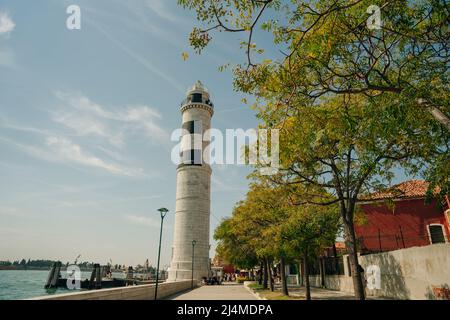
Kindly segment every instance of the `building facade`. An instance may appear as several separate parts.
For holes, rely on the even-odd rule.
[[[418,246],[424,246],[437,243],[447,243],[450,239],[450,231],[448,217],[448,202],[439,203],[437,199],[432,199],[428,204],[425,200],[428,184],[421,180],[410,180],[399,184],[386,191],[373,194],[365,201],[359,205],[364,214],[365,223],[355,226],[361,253],[368,253],[394,250]]]
[[[208,90],[198,81],[187,93],[187,98],[181,103],[182,123],[183,132],[180,147],[180,155],[181,161],[177,168],[176,203],[174,233],[172,251],[172,258],[169,270],[168,281],[181,281],[193,278],[198,280],[209,275],[210,267],[209,251],[210,247],[209,239],[210,221],[210,191],[211,169],[209,163],[209,156],[204,152],[210,143],[202,138],[210,128],[214,109]]]

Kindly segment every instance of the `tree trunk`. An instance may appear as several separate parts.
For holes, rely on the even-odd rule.
[[[303,284],[302,266],[302,260],[300,260],[298,264],[298,283],[299,281],[298,285],[302,286]]]
[[[360,272],[358,259],[357,252],[357,246],[355,233],[354,228],[353,221],[347,221],[344,218],[344,223],[346,239],[346,245],[348,249],[350,267],[353,283],[354,288],[355,298],[359,300],[365,300],[364,286],[363,284],[362,277]]]
[[[267,260],[265,257],[263,260],[263,289],[268,289],[268,273]]]
[[[264,268],[263,264],[263,260],[261,260],[260,265],[260,267],[258,275],[258,284],[261,285],[262,285],[262,280],[263,268]]]
[[[450,119],[439,109],[437,107],[431,106],[430,109],[430,111],[434,118],[442,124],[450,131]]]
[[[287,283],[287,279],[285,269],[285,260],[283,256],[282,256],[280,260],[280,273],[282,284],[282,293],[287,296],[289,295]]]
[[[333,246],[333,250],[334,262],[334,266],[335,270],[338,274],[340,273],[338,260],[337,255],[337,251],[336,244],[334,241]]]
[[[274,281],[272,273],[271,263],[269,259],[267,261],[266,259],[267,265],[268,274],[270,290],[273,292],[274,290]]]
[[[311,300],[310,284],[309,279],[308,260],[307,252],[305,252],[303,256],[304,274],[304,280],[306,295],[306,300]]]
[[[321,286],[322,288],[325,287],[325,277],[323,265],[323,261],[321,257],[319,257],[318,260],[319,264],[319,268],[320,278]]]
[[[450,131],[450,120],[447,115],[446,116],[444,112],[442,112],[440,108],[429,103],[426,99],[421,98],[417,99],[417,101],[420,106],[428,108],[433,117],[443,125]]]

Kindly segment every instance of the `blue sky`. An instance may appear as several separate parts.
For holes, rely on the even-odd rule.
[[[199,79],[209,88],[216,110],[212,125],[219,129],[256,127],[254,113],[241,103],[242,96],[233,91],[231,73],[216,71],[219,65],[245,58],[239,48],[239,37],[219,36],[201,57],[193,54],[187,43],[187,37],[195,22],[194,15],[176,6],[176,1],[156,0],[39,1],[0,0],[0,259],[45,258],[72,261],[80,253],[83,260],[105,263],[111,258],[115,264],[142,264],[147,258],[155,265],[159,232],[159,216],[156,210],[163,206],[171,210],[165,222],[162,259],[162,265],[168,265],[170,257],[175,204],[176,166],[170,161],[170,152],[175,143],[170,140],[170,133],[181,125],[179,106],[187,88]],[[222,217],[230,215],[233,205],[246,193],[248,168],[235,165],[213,166],[211,233]],[[82,14],[82,30],[66,29],[66,8],[72,4],[80,5]],[[185,62],[180,55],[186,50],[191,57]],[[214,255],[214,245],[209,255]]]

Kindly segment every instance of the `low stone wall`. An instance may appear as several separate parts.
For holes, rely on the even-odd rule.
[[[40,297],[31,299],[32,300],[154,300],[155,288],[154,284],[149,285],[144,285],[123,287],[117,288],[86,291],[64,294]],[[158,299],[162,299],[191,288],[191,283],[190,279],[185,281],[169,282],[162,283],[158,285]]]
[[[397,299],[445,299],[450,300],[450,243],[444,244],[437,244],[421,247],[416,247],[375,254],[360,256],[359,261],[361,265],[366,272],[371,265],[379,267],[381,276],[381,288],[372,290],[366,289],[367,295],[386,297]],[[344,256],[344,263],[345,275],[341,276],[325,275],[325,288],[347,292],[353,292],[353,284],[352,279],[349,275],[348,268],[346,261],[346,256]],[[321,283],[320,276],[310,276],[310,281],[312,286],[320,287]]]
[[[439,298],[450,299],[450,244],[435,244],[423,247],[417,247],[370,255],[360,257],[360,263],[366,271],[369,265],[375,265],[379,266],[381,273],[381,289],[368,291],[369,295],[382,296],[404,299],[434,299]],[[440,296],[442,292],[445,296]]]
[[[350,276],[338,275],[326,275],[325,280],[325,288],[333,290],[336,290],[346,292],[353,293],[353,282],[351,277]],[[314,287],[321,287],[321,280],[320,276],[316,275],[314,276],[310,276],[309,281],[310,279],[310,285]]]

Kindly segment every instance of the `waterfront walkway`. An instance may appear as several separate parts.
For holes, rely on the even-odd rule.
[[[253,294],[241,284],[231,283],[225,283],[227,284],[218,285],[202,286],[193,290],[182,292],[168,298],[170,300],[257,300],[257,297]],[[353,294],[343,292],[312,287],[311,290],[311,295],[313,300],[354,300],[355,298]],[[290,299],[296,299],[305,300],[305,288],[298,286],[289,286],[289,291]],[[277,284],[275,287],[275,292],[266,291],[262,292],[257,290],[261,296],[270,299],[278,299],[287,300],[280,297],[281,287]],[[381,297],[367,297],[368,300],[381,300],[386,299]]]
[[[171,300],[257,300],[257,298],[251,293],[241,284],[223,284],[221,285],[213,285],[203,286],[188,292],[182,293],[171,297]]]

